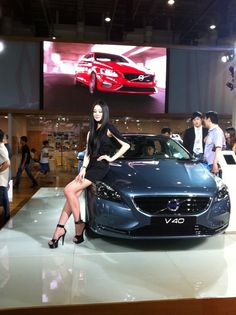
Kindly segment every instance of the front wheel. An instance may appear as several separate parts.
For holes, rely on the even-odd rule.
[[[96,74],[94,73],[92,73],[90,78],[89,89],[90,94],[94,94],[97,90],[97,83]]]

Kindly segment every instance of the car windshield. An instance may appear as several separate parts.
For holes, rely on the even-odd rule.
[[[127,151],[123,157],[125,159],[141,159],[146,160],[146,159],[150,160],[165,159],[183,159],[181,160],[191,159],[190,155],[184,148],[181,144],[174,140],[168,137],[163,136],[139,135],[124,135],[124,138],[128,141],[130,145],[130,149]]]
[[[121,56],[112,54],[102,53],[96,53],[95,56],[95,60],[105,62],[113,62],[128,63],[128,61],[124,58]]]

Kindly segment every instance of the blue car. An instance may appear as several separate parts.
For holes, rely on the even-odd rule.
[[[86,213],[89,232],[105,236],[132,239],[143,239],[205,237],[221,233],[228,227],[230,216],[230,199],[227,187],[219,177],[213,175],[200,163],[194,160],[188,151],[178,142],[168,137],[160,135],[132,134],[125,134],[125,138],[130,144],[130,150],[121,158],[110,164],[110,169],[104,180],[89,187],[86,192]]]

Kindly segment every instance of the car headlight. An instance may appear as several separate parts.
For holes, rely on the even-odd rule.
[[[227,187],[225,186],[226,187],[222,187],[222,189],[218,190],[217,194],[215,199],[217,200],[215,201],[221,201],[223,199],[228,198],[229,194]]]
[[[101,74],[112,77],[118,77],[118,74],[114,71],[110,69],[101,68],[100,71]]]
[[[119,193],[111,187],[103,182],[98,182],[96,186],[96,191],[97,197],[99,197],[108,200],[119,202],[121,201],[121,197]]]
[[[215,178],[218,190],[215,198],[215,201],[220,201],[224,199],[229,197],[228,187],[223,183],[222,179],[216,176],[216,178]]]

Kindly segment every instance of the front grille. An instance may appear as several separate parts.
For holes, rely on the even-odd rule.
[[[127,73],[123,73],[123,74],[125,78],[126,79],[133,82],[153,82],[154,80],[154,75],[142,74]]]
[[[141,211],[150,215],[170,214],[173,215],[175,214],[180,215],[186,215],[197,214],[205,210],[209,207],[211,199],[207,197],[203,197],[175,196],[168,197],[162,196],[160,197],[134,197],[134,202],[137,208]],[[173,202],[177,206],[173,208]],[[172,208],[171,206],[172,203]]]
[[[149,87],[133,87],[127,86],[123,86],[117,91],[121,91],[136,92],[148,92],[152,93],[152,92],[154,93],[156,91],[155,88]]]

